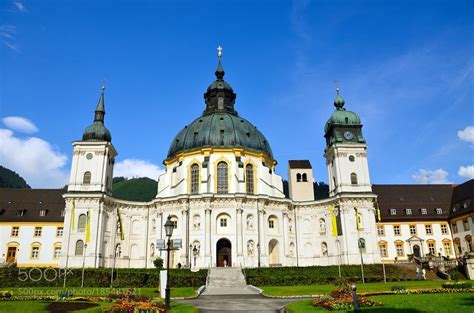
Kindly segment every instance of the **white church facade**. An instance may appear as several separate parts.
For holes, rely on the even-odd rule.
[[[288,171],[289,196],[285,196],[282,177],[275,172],[276,164],[269,142],[259,130],[234,110],[236,95],[225,79],[220,57],[215,79],[204,94],[206,106],[202,114],[177,134],[163,163],[167,169],[158,179],[157,197],[151,202],[131,202],[113,198],[111,192],[114,162],[117,152],[112,143],[111,135],[104,125],[104,90],[99,100],[93,124],[85,130],[82,140],[74,142],[70,180],[64,198],[66,204],[62,248],[59,267],[97,267],[138,268],[153,267],[153,261],[157,256],[166,257],[156,246],[156,240],[165,239],[164,224],[169,217],[175,225],[173,238],[182,240],[182,249],[172,252],[171,265],[206,267],[229,265],[246,267],[269,266],[298,266],[348,264],[360,264],[362,255],[364,263],[380,263],[376,234],[375,196],[372,192],[367,160],[366,144],[361,132],[362,124],[357,114],[345,110],[343,98],[338,94],[334,103],[336,109],[325,126],[326,149],[325,153],[331,197],[315,201],[311,164],[307,161],[290,161]]]

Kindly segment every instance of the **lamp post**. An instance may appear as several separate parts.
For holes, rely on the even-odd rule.
[[[82,269],[81,282],[81,288],[85,287],[84,286],[84,276],[85,262],[85,258],[87,246],[87,243],[84,244],[83,255]]]
[[[167,312],[171,311],[170,310],[170,293],[169,280],[170,258],[171,242],[171,238],[174,228],[174,224],[171,220],[169,215],[168,218],[164,226],[166,235],[168,237],[167,244],[167,275],[165,293],[165,304]]]

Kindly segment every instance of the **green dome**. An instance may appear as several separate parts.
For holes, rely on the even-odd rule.
[[[343,110],[338,110],[334,111],[330,118],[328,120],[325,126],[325,132],[329,132],[328,131],[332,125],[360,125],[361,123],[360,117],[354,112],[341,109]]]
[[[266,154],[273,160],[273,156],[271,148],[268,142],[262,133],[253,125],[248,121],[234,114],[223,112],[217,112],[208,115],[204,115],[198,118],[179,132],[171,144],[168,154],[168,158],[172,157],[181,152],[193,150],[206,147],[227,148],[242,148],[257,152],[262,152]]]
[[[88,126],[84,131],[82,140],[85,141],[95,140],[98,141],[111,141],[111,135],[110,131],[106,128],[102,122],[94,121],[92,125]]]

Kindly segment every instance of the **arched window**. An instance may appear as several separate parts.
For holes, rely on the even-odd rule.
[[[91,172],[87,171],[84,173],[83,180],[83,184],[85,185],[89,185],[91,182]]]
[[[195,163],[196,164],[191,165],[190,174],[190,192],[191,194],[195,194],[199,193],[199,165]]]
[[[297,182],[301,182],[302,178],[301,174],[299,173],[298,172],[296,176]]]
[[[155,247],[153,243],[150,245],[150,256],[153,257],[154,257],[155,253]]]
[[[77,229],[78,227],[78,232],[84,232],[86,227],[86,216],[85,214],[81,214],[78,219],[78,224]]]
[[[228,167],[227,163],[222,161],[218,163],[217,168],[217,193],[228,193]]]
[[[307,175],[308,174],[304,173],[302,175],[302,180],[303,182],[307,182]]]
[[[271,215],[268,219],[268,228],[275,231],[278,231],[278,219],[275,215]]]
[[[351,184],[353,185],[357,185],[358,183],[357,174],[355,173],[351,173]]]
[[[82,240],[78,240],[76,243],[75,248],[75,256],[82,256],[84,251],[83,252],[84,248],[84,242]]]
[[[115,257],[121,257],[121,245],[119,244],[117,244],[115,248]]]
[[[254,194],[254,168],[252,164],[247,164],[246,167],[246,192],[250,194]]]

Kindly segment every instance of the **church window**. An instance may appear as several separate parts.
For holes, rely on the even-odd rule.
[[[222,161],[218,163],[217,168],[217,193],[228,193],[228,167],[227,163]]]
[[[348,117],[345,117],[345,123],[348,124],[349,122],[349,121]]]
[[[351,173],[350,177],[351,179],[351,183],[352,185],[356,185],[358,184],[357,175],[356,173]]]
[[[115,248],[115,257],[121,257],[121,251],[122,253],[121,249],[121,245],[119,244],[117,244]]]
[[[426,236],[427,235],[431,235],[433,234],[432,229],[432,225],[430,224],[429,224],[425,225]]]
[[[84,246],[84,242],[82,240],[78,240],[76,243],[75,248],[75,256],[82,256],[84,251],[83,252]]]
[[[85,185],[89,185],[91,182],[91,172],[87,171],[84,173],[83,180],[83,184]]]
[[[304,173],[302,175],[302,180],[303,182],[307,182],[307,175],[308,174]]]
[[[225,218],[221,218],[220,221],[220,226],[223,227],[227,227],[227,219]]]
[[[302,177],[300,173],[297,173],[296,177],[297,181],[297,182],[301,182],[302,181]]]
[[[199,193],[199,165],[197,164],[193,164],[192,166],[191,164],[190,175],[191,175],[190,188],[191,194],[195,194]]]
[[[415,235],[417,234],[416,225],[409,225],[410,235]]]
[[[85,214],[81,214],[78,219],[78,224],[77,229],[78,227],[78,232],[84,232],[86,227],[86,216]]]
[[[246,167],[246,192],[250,194],[254,194],[254,169],[252,164],[247,164]]]

